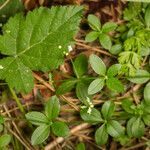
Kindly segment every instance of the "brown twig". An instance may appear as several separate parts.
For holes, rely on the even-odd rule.
[[[10,129],[9,130],[21,143],[25,146],[27,150],[36,150],[28,143],[29,142],[25,140],[22,135],[15,123],[16,122],[12,121],[12,126],[13,124],[14,128],[18,134],[18,135],[15,133]],[[8,109],[6,105],[3,105],[3,107],[9,117],[11,117],[11,115],[8,111]]]
[[[51,150],[56,146],[61,143],[65,140],[63,137],[58,137],[57,139],[53,141],[49,144],[45,146],[45,150]],[[83,124],[77,126],[71,129],[70,134],[70,136],[79,131],[87,128],[91,126],[87,123],[83,123]]]
[[[122,148],[119,150],[134,150],[139,148],[143,146],[145,146],[146,142],[142,142],[142,143],[137,144],[128,148]]]
[[[50,91],[55,92],[55,90],[52,86],[39,76],[35,73],[33,73],[34,78],[36,79],[48,88]],[[77,111],[79,111],[79,106],[78,108],[75,104],[74,106],[74,103],[73,103],[67,98],[63,95],[58,97],[60,97],[60,98],[66,102]]]
[[[87,49],[89,49],[93,51],[95,51],[108,56],[113,58],[117,58],[115,56],[109,53],[98,48],[92,47],[83,43],[81,43],[76,40],[76,45],[83,47]]]
[[[5,1],[0,7],[0,10],[4,8],[10,1],[11,0],[9,0]]]

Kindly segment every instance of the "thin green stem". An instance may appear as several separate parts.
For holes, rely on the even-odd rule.
[[[15,92],[10,86],[9,89],[10,87],[10,91],[13,97],[16,102],[18,107],[19,107],[20,111],[25,114],[25,111],[22,105]]]

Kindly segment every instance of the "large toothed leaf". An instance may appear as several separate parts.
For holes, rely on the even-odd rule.
[[[0,52],[6,56],[5,58],[0,60],[0,79],[4,79],[8,82],[9,86],[14,87],[19,91],[28,92],[33,88],[33,78],[30,70],[39,70],[44,71],[51,70],[56,68],[63,62],[64,52],[68,50],[68,45],[72,44],[74,36],[78,28],[78,25],[81,17],[82,7],[76,6],[65,6],[63,7],[53,7],[50,9],[41,7],[41,8],[33,10],[33,11],[28,13],[26,17],[23,16],[23,14],[17,14],[14,18],[9,19],[8,23],[4,26],[3,31],[4,35],[0,36]]]

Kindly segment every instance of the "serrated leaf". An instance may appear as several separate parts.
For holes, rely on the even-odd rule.
[[[49,122],[48,118],[42,113],[41,112],[33,111],[28,113],[25,115],[25,116],[28,121],[35,125],[39,125],[48,124]]]
[[[11,139],[11,136],[7,134],[5,134],[1,136],[0,139],[0,149],[4,148],[6,146],[10,143]]]
[[[108,22],[104,24],[102,28],[102,32],[107,33],[116,29],[117,28],[117,24],[113,22]]]
[[[0,60],[0,67],[1,65],[0,74],[0,79],[5,79],[12,88],[15,87],[18,91],[29,92],[33,87],[33,78],[30,70],[37,70],[46,71],[54,69],[58,67],[63,61],[64,54],[62,52],[67,51],[68,47],[73,41],[73,37],[77,31],[79,22],[81,17],[82,7],[76,6],[64,6],[62,7],[53,7],[50,9],[41,7],[41,8],[33,10],[33,11],[28,13],[26,17],[23,16],[23,14],[16,15],[15,17],[10,19],[3,29],[4,35],[0,36],[0,52],[8,57]]]
[[[101,46],[102,44],[102,47],[108,50],[110,50],[110,49],[112,45],[112,43],[110,37],[106,34],[102,33],[99,35],[99,39]]]
[[[80,114],[81,118],[85,121],[89,123],[95,124],[101,122],[102,120],[100,112],[96,109],[95,108],[91,108],[91,112],[89,115],[88,110],[88,108],[84,108],[86,109],[81,109]]]
[[[75,79],[69,79],[65,81],[58,87],[58,90],[57,88],[56,92],[57,95],[61,95],[71,91],[75,86],[75,85],[77,82],[77,80]]]
[[[106,84],[109,89],[113,91],[119,92],[123,92],[124,90],[124,86],[121,82],[121,80],[120,82],[117,78],[111,77],[106,80]]]
[[[111,120],[107,125],[107,133],[113,137],[117,138],[118,137],[124,134],[124,129],[120,124],[120,123],[114,120]]]
[[[101,25],[100,20],[98,19],[99,18],[94,15],[90,14],[89,16],[88,14],[88,22],[90,26],[93,30],[100,31]]]
[[[98,78],[96,79],[90,83],[89,87],[88,88],[88,94],[91,95],[97,93],[97,92],[102,91],[100,90],[104,87],[105,81],[103,78],[101,79],[102,78]]]
[[[58,117],[60,111],[60,107],[59,100],[56,96],[52,96],[45,105],[45,113],[47,117],[51,120],[56,118],[57,117]]]
[[[144,70],[137,70],[135,76],[128,78],[128,80],[134,83],[140,84],[145,83],[149,80],[150,80],[150,73],[148,71]]]
[[[48,137],[50,133],[50,126],[48,125],[42,125],[38,127],[37,127],[33,133],[31,139],[32,146],[33,145],[35,145],[40,144],[45,141]]]
[[[78,78],[82,77],[87,71],[88,67],[88,61],[86,56],[82,54],[80,54],[75,60],[73,63],[73,68],[75,73]]]
[[[60,137],[64,137],[68,135],[69,135],[69,130],[68,126],[64,123],[59,121],[57,121],[53,123],[51,127],[52,127],[52,132],[56,135]]]
[[[90,54],[89,61],[89,62],[92,68],[97,74],[101,75],[105,75],[106,71],[106,67],[104,63],[97,55],[93,54],[91,56]]]
[[[10,0],[12,1],[1,0],[0,3],[1,8],[0,11],[0,22],[2,22],[6,21],[9,17],[14,15],[16,13],[24,10],[23,2],[20,0]]]
[[[91,42],[94,41],[98,38],[99,34],[99,33],[95,31],[91,31],[93,32],[88,33],[85,38],[86,43],[87,42]]]
[[[110,118],[113,114],[115,110],[116,106],[115,108],[115,105],[113,101],[108,101],[104,103],[102,107],[102,110],[101,111],[103,116],[106,120],[109,119],[110,119]]]
[[[98,145],[103,145],[107,143],[108,137],[107,129],[104,123],[101,127],[96,130],[95,135],[95,140]]]
[[[150,82],[145,86],[144,91],[144,100],[147,105],[150,105]]]

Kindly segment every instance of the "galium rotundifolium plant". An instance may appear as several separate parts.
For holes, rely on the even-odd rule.
[[[145,129],[145,125],[150,126],[150,82],[148,83],[147,83],[144,89],[144,98],[140,103],[135,105],[130,99],[126,99],[122,101],[122,107],[127,114],[126,115],[128,119],[127,124],[127,133],[130,138],[133,137],[137,138],[141,138],[144,134]]]
[[[61,137],[67,137],[65,136],[69,135],[69,129],[65,122],[59,121],[57,119],[58,116],[60,111],[60,106],[59,99],[55,96],[53,96],[46,102],[45,107],[44,113],[39,112],[35,111],[30,112],[25,115],[27,120],[31,123],[36,126],[38,126],[33,133],[31,139],[32,144],[35,145],[40,144],[46,140],[49,136],[51,131],[54,135]]]
[[[100,127],[96,130],[95,135],[95,140],[97,144],[102,145],[106,144],[108,140],[109,135],[114,138],[118,138],[124,135],[125,134],[125,130],[123,126],[117,121],[113,118],[113,117],[116,107],[113,101],[106,101],[102,106],[101,111],[97,110],[99,109],[93,108],[92,107],[91,112],[89,115],[88,110],[88,108],[85,108],[81,109],[80,114],[81,117],[84,121],[94,125],[99,125],[100,123]]]
[[[100,19],[94,15],[90,14],[89,16],[88,14],[88,23],[91,28],[94,31],[89,32],[86,36],[85,41],[87,42],[91,42],[96,40],[97,39],[98,39],[103,48],[108,49],[106,50],[110,50],[112,45],[112,42],[110,37],[108,33],[116,29],[117,25],[116,23],[112,22],[108,22],[103,25],[101,25]]]
[[[122,92],[124,91],[124,87],[120,80],[118,80],[116,76],[121,68],[121,65],[119,64],[115,64],[111,66],[107,69],[105,64],[104,63],[101,59],[101,58],[94,54],[91,54],[89,58],[89,62],[91,66],[95,73],[99,75],[96,79],[91,82],[88,88],[88,94],[92,94],[91,95],[96,93],[100,91],[101,91],[105,84],[106,84],[107,87],[111,90],[118,92]]]

